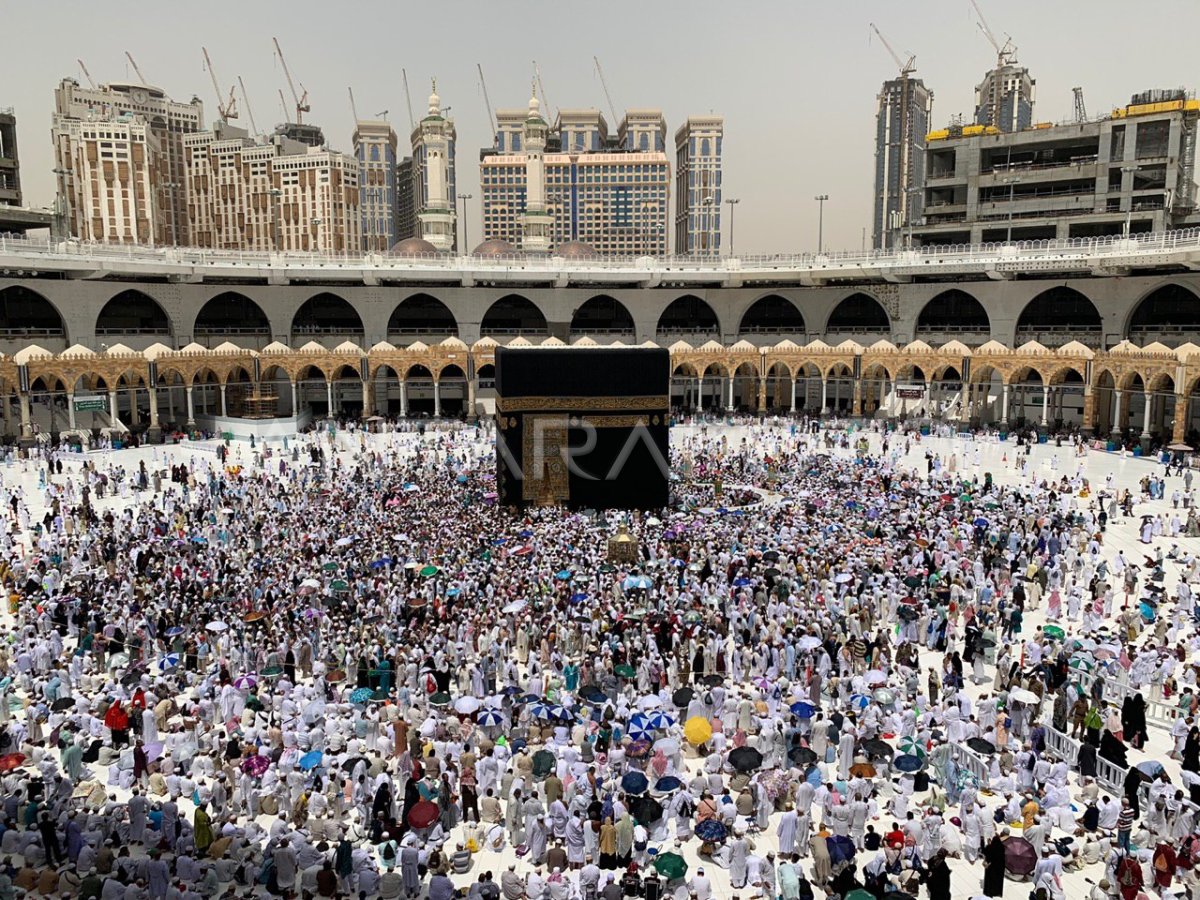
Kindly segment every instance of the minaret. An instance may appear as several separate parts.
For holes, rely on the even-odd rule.
[[[548,125],[541,115],[535,91],[529,102],[528,114],[523,127],[523,144],[526,155],[526,198],[525,211],[521,218],[522,224],[521,250],[532,253],[544,253],[549,250],[552,218],[546,211],[545,168],[544,155],[548,134]]]
[[[421,237],[440,251],[452,250],[456,229],[456,213],[455,204],[449,196],[449,139],[447,122],[440,109],[440,101],[434,80],[429,102],[427,116],[421,120],[420,127],[421,143],[424,149],[425,189],[425,203],[418,215],[421,227]]]

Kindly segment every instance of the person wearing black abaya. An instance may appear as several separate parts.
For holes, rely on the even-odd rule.
[[[946,861],[946,849],[939,849],[933,858],[924,879],[928,892],[930,900],[951,900],[951,875],[949,867]]]
[[[987,845],[983,854],[984,861],[983,894],[988,897],[998,898],[1003,896],[1003,892],[1005,877],[1005,857],[1004,842],[998,834],[994,834],[991,840]]]
[[[1200,728],[1192,724],[1185,739],[1182,753],[1181,770],[1200,774]]]
[[[1130,806],[1134,814],[1135,819],[1140,817],[1139,794],[1142,781],[1142,773],[1135,767],[1130,767],[1125,777],[1123,787],[1124,795],[1129,801]]]
[[[1121,718],[1124,741],[1136,749],[1141,749],[1148,739],[1147,730],[1145,701],[1139,692],[1133,698],[1127,697],[1122,706]]]

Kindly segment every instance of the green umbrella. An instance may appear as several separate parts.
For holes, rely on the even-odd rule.
[[[429,577],[437,574],[439,570],[437,566],[430,564],[420,569],[419,574],[423,577]]]
[[[430,696],[429,701],[431,705],[438,706],[444,706],[450,703],[451,698],[449,694],[445,692],[437,692]]]
[[[334,591],[339,592],[344,592],[349,590],[349,585],[344,579],[337,579],[330,584],[330,588]]]
[[[636,676],[636,672],[634,668],[627,664],[622,664],[615,667],[614,671],[616,675],[626,678],[633,678]]]
[[[607,574],[615,571],[615,566],[609,563],[604,563],[599,566],[599,572]]]
[[[325,571],[330,572],[337,570],[338,564],[332,561],[324,564],[321,568]]]
[[[1063,640],[1065,637],[1065,632],[1061,627],[1054,625],[1043,625],[1043,631],[1046,636],[1058,640]]]
[[[845,900],[876,900],[875,895],[868,891],[863,889],[858,889],[846,893]]]
[[[681,878],[686,874],[688,867],[686,861],[678,854],[671,852],[660,854],[655,858],[653,865],[657,872],[670,880]]]

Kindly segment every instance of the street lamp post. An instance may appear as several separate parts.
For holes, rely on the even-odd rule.
[[[462,203],[463,209],[463,247],[462,252],[465,253],[469,252],[469,238],[467,212],[467,201],[473,198],[473,195],[468,193],[459,193],[457,196]]]
[[[730,210],[730,242],[729,251],[731,257],[734,252],[734,207],[740,203],[740,198],[727,198],[725,201]]]
[[[819,194],[813,198],[818,202],[819,206],[818,235],[818,253],[823,253],[823,203],[829,199],[829,195],[825,194]]]

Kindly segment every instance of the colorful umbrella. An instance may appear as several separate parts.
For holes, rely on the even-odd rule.
[[[6,773],[14,770],[23,765],[26,759],[25,755],[21,753],[10,753],[0,757],[0,772]]]
[[[694,745],[699,745],[704,743],[712,737],[712,725],[708,720],[702,717],[697,716],[690,719],[685,723],[684,730],[684,736],[688,741]]]
[[[307,771],[311,770],[317,767],[321,764],[323,757],[322,751],[310,751],[301,757],[298,764],[300,769]]]
[[[257,685],[257,677],[253,674],[243,674],[234,679],[232,683],[234,687],[240,690],[253,690]]]
[[[683,857],[673,852],[668,852],[657,855],[653,864],[656,871],[661,875],[669,880],[681,879],[686,873],[689,867]]]
[[[718,842],[724,839],[727,835],[727,830],[723,823],[715,819],[709,819],[705,821],[697,824],[694,830],[697,837],[706,842],[711,843]]]
[[[372,699],[373,690],[365,686],[354,690],[349,696],[349,700],[352,704],[359,705],[364,705]]]
[[[614,667],[614,672],[617,676],[629,679],[636,677],[636,672],[634,668],[627,664],[621,664]]]
[[[180,655],[176,653],[170,653],[163,656],[157,660],[156,665],[159,671],[164,673],[173,669],[180,664]]]
[[[261,777],[267,770],[270,766],[271,761],[269,757],[259,755],[255,755],[244,760],[241,766],[242,770],[253,777]]]
[[[493,708],[486,708],[479,712],[476,718],[478,724],[485,727],[494,726],[501,726],[504,721],[504,715],[500,710]]]
[[[422,800],[414,804],[408,815],[408,824],[414,828],[421,829],[429,827],[439,818],[439,811],[436,804],[428,800]]]

